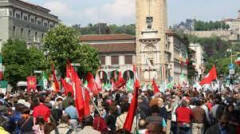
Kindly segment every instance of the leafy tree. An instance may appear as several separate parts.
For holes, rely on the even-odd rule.
[[[16,83],[19,81],[25,81],[27,76],[32,75],[35,69],[36,70],[41,70],[46,68],[45,58],[43,53],[39,50],[38,49],[33,47],[28,49],[25,42],[24,41],[16,40],[8,40],[3,46],[2,50],[3,60],[3,64],[5,67],[4,75],[4,79],[8,81],[13,87],[16,87]]]
[[[196,22],[195,20],[194,26],[194,30],[199,31],[207,31],[221,29],[229,29],[229,25],[224,23],[225,22],[219,21],[212,22],[214,21],[212,21],[206,22],[198,20]]]
[[[94,72],[98,69],[99,65],[99,62],[98,53],[95,49],[85,45],[81,46],[79,42],[79,36],[77,32],[74,28],[65,26],[61,24],[56,27],[52,29],[48,32],[44,38],[44,47],[43,45],[44,50],[47,54],[47,58],[50,62],[54,64],[56,69],[59,71],[61,76],[64,76],[65,73],[65,69],[67,60],[71,61],[73,63],[79,63],[80,65],[80,72],[86,73],[87,71]]]
[[[91,23],[84,27],[81,27],[81,26],[77,24],[72,26],[78,33],[79,34],[83,35],[90,34],[126,34],[135,35],[135,24],[123,25],[115,25],[117,24],[108,25],[103,23],[91,24]]]
[[[86,72],[93,72],[91,73],[95,74],[100,65],[100,62],[98,52],[96,49],[86,44],[82,44],[78,47],[77,47],[76,51],[74,53],[74,57],[73,61],[76,63],[80,63],[80,67],[78,67],[78,71],[81,75],[79,76],[83,76],[81,77],[85,78]]]

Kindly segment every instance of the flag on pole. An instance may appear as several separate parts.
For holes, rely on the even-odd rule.
[[[126,88],[128,92],[132,92],[134,88],[134,80],[133,79],[129,79],[126,84]]]
[[[140,83],[138,79],[136,79],[134,85],[134,95],[131,101],[130,108],[129,106],[128,113],[126,119],[124,123],[124,125],[123,129],[124,129],[130,132],[132,128],[134,117],[134,116],[136,112],[138,100],[138,91],[140,87]]]
[[[119,71],[117,83],[116,81],[114,89],[117,90],[124,86],[125,86],[126,82],[122,76],[122,75],[121,71]]]
[[[217,71],[215,65],[214,65],[207,75],[200,83],[201,86],[205,84],[209,84],[214,80],[217,78]]]
[[[44,72],[43,71],[41,78],[41,83],[44,90],[47,90],[48,86],[47,74]]]
[[[89,71],[86,78],[88,83],[88,87],[90,90],[94,95],[98,95],[98,93],[99,93],[101,89],[98,89],[98,87],[94,79],[94,77]]]
[[[61,82],[64,89],[64,94],[67,96],[69,92],[73,95],[71,96],[74,96],[74,93],[72,85],[67,82],[65,81],[67,80],[61,79]]]
[[[159,93],[160,92],[156,83],[154,79],[153,78],[152,85],[152,86],[154,90],[153,89],[154,94]]]
[[[37,81],[35,76],[28,76],[27,79],[27,91],[30,92],[32,90],[36,90],[37,85]]]
[[[60,88],[57,78],[55,73],[55,69],[53,64],[52,63],[52,68],[53,78],[54,90],[55,92],[59,92]]]

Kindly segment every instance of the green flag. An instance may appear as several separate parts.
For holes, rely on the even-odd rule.
[[[87,88],[88,86],[88,84],[87,79],[84,83],[84,87]]]
[[[47,90],[48,86],[48,81],[47,76],[45,72],[43,72],[41,78],[41,83],[40,83],[44,90]]]
[[[174,83],[173,81],[167,84],[167,89],[173,89]]]
[[[109,82],[108,82],[104,84],[103,89],[107,90],[107,91],[111,90],[112,86]]]
[[[134,80],[133,79],[129,79],[126,84],[126,87],[128,92],[132,92],[133,90],[134,84]]]
[[[8,84],[8,82],[6,81],[0,81],[0,88],[7,88]]]

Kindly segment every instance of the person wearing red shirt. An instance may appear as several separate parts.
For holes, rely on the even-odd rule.
[[[191,109],[187,107],[187,103],[184,99],[182,102],[182,105],[176,109],[177,124],[178,128],[177,130],[178,132],[176,133],[181,134],[190,134],[191,130],[190,132],[190,125],[191,121],[192,113]]]
[[[34,123],[35,123],[37,117],[41,117],[45,120],[43,121],[49,122],[50,120],[51,111],[50,110],[44,103],[44,97],[40,97],[39,100],[40,102],[38,106],[34,107],[33,111]]]

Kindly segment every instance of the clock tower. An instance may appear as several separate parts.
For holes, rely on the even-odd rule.
[[[166,0],[136,0],[136,63],[139,69],[138,71],[142,82],[151,82],[153,78],[154,79],[158,81],[164,81],[167,79],[166,74],[167,65],[166,61],[166,52],[165,52],[167,44],[166,34],[167,26],[167,4]]]

